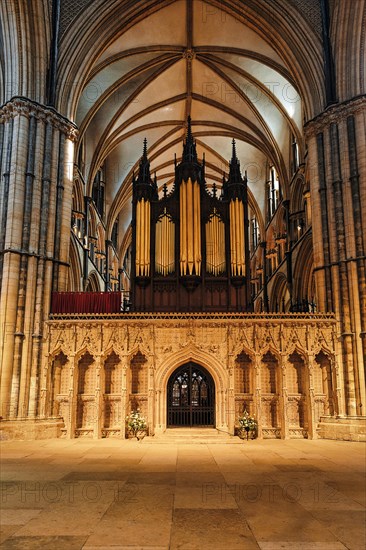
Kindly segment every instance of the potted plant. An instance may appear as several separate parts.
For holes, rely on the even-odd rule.
[[[257,423],[253,415],[251,417],[248,411],[244,410],[243,414],[238,419],[239,426],[238,431],[239,437],[249,439],[249,433],[252,432],[252,438],[254,438],[257,427]]]
[[[140,413],[138,408],[136,411],[132,411],[126,418],[127,427],[128,433],[139,440],[146,436],[147,430],[147,423],[144,417]]]

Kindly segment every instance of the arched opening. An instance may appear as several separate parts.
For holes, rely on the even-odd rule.
[[[167,387],[167,427],[192,427],[197,426],[214,427],[215,423],[215,385],[212,377],[206,369],[196,363],[190,362],[180,367],[173,372],[169,379]]]
[[[95,271],[94,270],[91,274],[90,272],[86,285],[85,292],[100,292],[100,288],[98,278]]]

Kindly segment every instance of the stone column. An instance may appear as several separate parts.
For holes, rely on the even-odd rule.
[[[104,380],[102,363],[100,355],[95,355],[96,373],[95,403],[95,419],[93,437],[95,439],[100,439],[102,436],[102,431],[104,416],[104,398],[103,394]]]
[[[126,356],[122,356],[120,361],[123,361],[122,372],[122,378],[121,401],[121,413],[120,422],[121,436],[124,440],[126,431],[126,417],[128,413],[127,411],[128,401],[127,375],[128,365],[128,360]]]
[[[365,118],[366,98],[362,96],[350,101],[332,106],[313,120],[306,124],[305,129],[309,153],[309,166],[318,169],[310,171],[314,250],[314,271],[316,275],[318,310],[329,307],[330,303],[339,321],[337,336],[341,343],[342,355],[341,368],[343,372],[346,414],[351,416],[365,414],[366,402],[365,375],[366,347],[365,337],[366,317],[366,295],[365,272],[366,212],[366,125]]]
[[[51,377],[52,375],[52,362],[50,366],[50,356],[48,355],[44,356],[42,372],[42,378],[40,390],[41,394],[39,410],[39,416],[42,418],[46,418],[52,414],[51,407],[52,392],[53,390]]]
[[[288,408],[288,396],[286,376],[287,357],[285,355],[281,355],[279,369],[280,376],[279,401],[279,414],[281,417],[281,439],[289,439],[289,431]]]
[[[71,439],[75,438],[76,420],[77,410],[78,376],[78,368],[76,364],[75,358],[74,354],[69,356],[70,370],[70,377],[69,400],[69,413],[67,434],[67,438]]]
[[[155,391],[154,386],[154,374],[155,370],[153,366],[149,366],[148,369],[148,420],[148,434],[153,436],[154,432],[155,421],[154,400]],[[150,361],[153,361],[153,357],[150,357]]]
[[[161,395],[162,391],[160,389],[156,389],[155,392],[155,401],[156,415],[156,419],[154,429],[155,433],[160,433],[163,431],[162,422],[162,415],[163,413],[161,405],[162,399]]]
[[[231,363],[235,362],[234,356],[229,356],[229,377],[228,400],[228,420],[227,418],[228,426],[228,431],[232,434],[234,434],[235,424],[236,420],[235,401],[235,366]]]
[[[256,417],[258,425],[258,438],[263,438],[262,429],[262,425],[263,421],[261,413],[261,356],[258,354],[256,354],[254,363],[255,379],[255,403]]]
[[[308,402],[307,412],[308,416],[308,439],[317,439],[318,435],[317,435],[315,413],[314,393],[313,380],[314,356],[310,354],[308,356],[308,363],[306,367],[305,366],[308,375],[306,381],[306,390]]]
[[[0,308],[0,345],[3,351],[1,365],[1,387],[2,417],[39,416],[39,389],[43,334],[43,324],[49,313],[52,282],[55,272],[61,285],[53,288],[65,289],[70,235],[72,180],[68,173],[73,161],[73,142],[76,137],[76,129],[73,124],[61,116],[53,109],[22,98],[15,98],[0,108],[0,119],[4,126],[4,152],[1,166],[0,203],[1,214],[0,235],[0,277],[2,281]],[[58,274],[61,264],[64,270],[63,277]]]

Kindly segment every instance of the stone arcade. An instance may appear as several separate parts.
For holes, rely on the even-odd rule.
[[[150,434],[159,433],[167,428],[167,386],[169,378],[178,367],[193,362],[203,367],[211,374],[215,388],[214,426],[220,430],[232,433],[238,416],[245,408],[257,417],[259,426],[259,438],[316,438],[318,424],[322,415],[334,415],[342,406],[341,386],[343,382],[334,348],[336,336],[336,325],[333,316],[273,315],[234,315],[147,314],[135,317],[131,315],[121,320],[83,320],[51,321],[47,323],[48,333],[46,363],[42,378],[41,415],[45,417],[63,417],[65,424],[61,431],[65,437],[125,435],[125,413],[139,408],[148,420]]]

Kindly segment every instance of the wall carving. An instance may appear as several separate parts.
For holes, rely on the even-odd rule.
[[[200,363],[211,372],[216,384],[216,426],[233,433],[238,416],[245,409],[258,417],[259,437],[316,437],[316,430],[320,415],[335,413],[341,396],[335,335],[336,321],[331,315],[302,315],[272,316],[268,320],[263,316],[248,315],[236,316],[214,314],[205,316],[186,315],[179,320],[164,314],[151,319],[143,315],[116,319],[71,320],[55,319],[47,323],[42,379],[42,410],[44,416],[61,415],[65,422],[64,435],[68,437],[96,437],[125,436],[125,415],[138,407],[147,418],[151,434],[166,427],[166,382],[172,371],[191,359]]]

